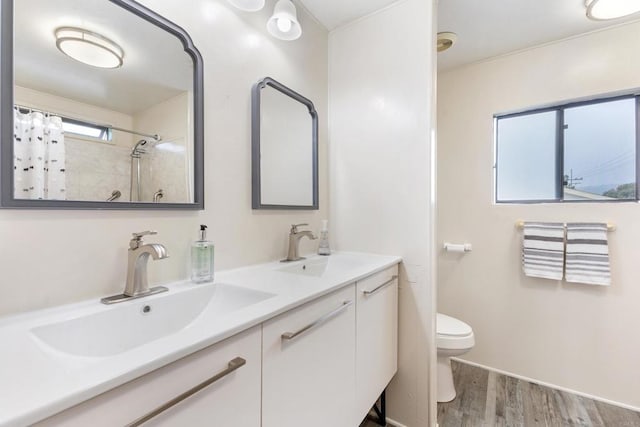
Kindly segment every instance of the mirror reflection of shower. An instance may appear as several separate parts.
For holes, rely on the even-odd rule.
[[[153,199],[154,203],[156,203],[160,201],[164,196],[164,191],[161,189],[158,190],[158,191],[154,193]]]
[[[162,140],[158,136],[154,140],[148,139],[142,139],[138,141],[130,153],[131,161],[130,199],[132,201],[143,201],[142,167],[143,163],[142,161],[143,157],[149,155],[154,146]],[[154,193],[153,202],[158,202],[164,195],[164,191],[160,190]]]
[[[120,198],[122,195],[121,191],[119,190],[114,190],[110,196],[106,199],[107,202],[111,202],[116,200]]]

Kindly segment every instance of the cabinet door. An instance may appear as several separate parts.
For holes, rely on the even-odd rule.
[[[261,330],[261,325],[202,350],[98,396],[36,424],[40,426],[75,426],[110,427],[127,425],[186,391],[218,374],[226,372],[229,362],[239,357],[245,360],[245,364],[146,422],[143,426],[187,426],[191,427],[208,426],[260,427]]]
[[[398,303],[398,292],[397,267],[393,267],[369,277],[357,283],[357,328],[356,363],[357,403],[358,412],[363,419],[387,385],[397,370]]]
[[[354,412],[355,384],[355,286],[351,285],[343,289],[274,318],[263,325],[263,427],[354,427],[357,423]]]

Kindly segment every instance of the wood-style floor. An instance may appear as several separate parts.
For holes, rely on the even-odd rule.
[[[453,373],[457,396],[451,403],[438,403],[438,422],[440,427],[481,426],[491,427],[498,426],[522,426],[526,427],[545,426],[553,427],[570,426],[616,427],[640,427],[640,413],[565,392],[553,389],[465,364],[452,361]]]
[[[361,424],[359,427],[380,427],[379,424],[376,423],[370,420],[366,420],[366,418]]]
[[[640,427],[640,413],[579,396],[574,394],[553,389],[469,365],[452,361],[452,367],[457,396],[451,403],[438,403],[438,419],[439,427],[535,427],[539,426],[556,427],[572,426],[593,427]],[[364,420],[360,427],[377,427],[375,423]]]

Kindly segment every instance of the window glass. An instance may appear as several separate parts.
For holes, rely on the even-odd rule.
[[[63,124],[62,124],[64,132],[72,133],[77,135],[109,141],[111,140],[111,131],[109,128],[102,126],[98,126],[76,120],[66,118],[62,117]]]
[[[565,130],[564,135],[564,200],[591,200],[636,199],[636,147],[635,98],[622,99],[567,108],[564,111]]]
[[[497,184],[496,195],[497,201],[550,200],[559,198],[559,177],[557,173],[557,110],[522,115],[510,116],[497,119],[497,157],[496,172]]]

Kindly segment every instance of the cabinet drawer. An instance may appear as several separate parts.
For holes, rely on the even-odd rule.
[[[360,418],[364,417],[397,371],[398,304],[398,294],[397,265],[357,282],[356,290],[357,298],[356,391],[356,405]]]
[[[398,266],[394,266],[364,278],[357,282],[358,292],[357,290],[358,297],[366,291],[366,295],[372,295],[377,293],[385,287],[389,286],[394,283],[397,284]],[[388,282],[395,276],[396,281],[394,282]]]
[[[246,360],[245,364],[148,421],[143,426],[201,426],[224,425],[239,427],[260,427],[261,329],[261,325],[251,329],[177,361],[89,400],[40,422],[37,426],[85,426],[99,427],[125,426],[217,374],[226,372],[230,361],[238,357]]]
[[[350,286],[279,316],[265,323],[263,327],[263,427],[353,427],[355,376],[355,285]]]

